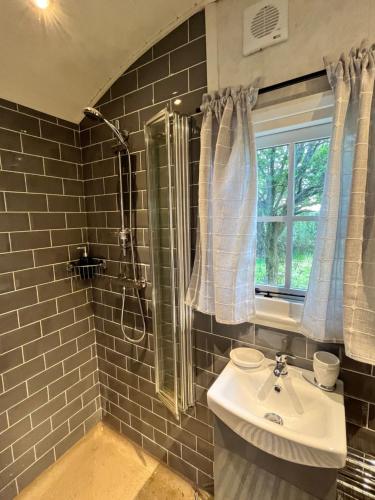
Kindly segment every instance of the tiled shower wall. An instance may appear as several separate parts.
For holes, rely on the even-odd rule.
[[[140,275],[146,277],[148,285],[143,298],[143,305],[148,317],[148,334],[144,342],[136,346],[125,341],[120,327],[121,289],[117,276],[119,252],[116,233],[119,227],[116,169],[116,158],[111,148],[112,136],[105,126],[96,124],[86,119],[82,123],[81,139],[88,212],[88,233],[92,254],[108,258],[107,277],[97,279],[93,284],[93,293],[101,390],[104,420],[193,481],[207,488],[212,483],[213,433],[211,417],[204,401],[204,387],[197,387],[200,403],[178,423],[155,397],[154,370],[154,351],[150,305],[151,293],[146,178],[145,148],[143,128],[144,122],[169,103],[172,107],[177,97],[181,102],[174,109],[193,116],[199,108],[206,84],[206,64],[204,14],[199,13],[184,23],[145,54],[115,82],[99,103],[99,109],[107,118],[120,120],[120,128],[129,130],[132,158],[137,254]],[[128,296],[126,308],[126,324],[130,327],[136,322],[140,325],[139,309],[133,296]],[[196,181],[199,140],[196,135],[191,141],[192,181]],[[140,334],[127,328],[127,334],[136,336]],[[127,192],[124,199],[127,209]]]
[[[78,126],[6,101],[0,100],[0,373],[0,498],[10,500],[38,474],[58,458],[100,417],[98,391],[98,378],[90,287],[79,283],[67,276],[66,263],[78,256],[76,247],[87,240],[86,220]]]

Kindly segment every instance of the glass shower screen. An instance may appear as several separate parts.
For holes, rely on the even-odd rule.
[[[155,346],[156,391],[160,399],[171,412],[178,418],[180,413],[193,404],[193,382],[191,328],[191,312],[189,307],[185,305],[185,295],[190,275],[190,224],[188,156],[188,143],[189,133],[188,118],[164,109],[148,121],[145,126],[147,162],[148,198],[153,295],[153,326]]]

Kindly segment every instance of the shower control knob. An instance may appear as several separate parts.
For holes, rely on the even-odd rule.
[[[122,130],[120,131],[122,135],[126,142],[129,138],[130,134],[128,130]]]
[[[128,229],[124,229],[126,230],[120,230],[118,234],[120,242],[124,244],[124,243],[126,244],[127,243],[129,238],[129,234],[130,234]]]
[[[138,287],[141,288],[146,288],[147,285],[146,282],[145,278],[142,278],[138,280]]]
[[[130,234],[131,232],[129,228],[124,228],[126,229],[120,230],[118,234],[119,234],[120,239],[127,239],[127,238]]]
[[[121,279],[123,285],[122,287],[123,291],[129,289],[138,290],[146,288],[147,284],[146,285],[146,281],[144,278],[138,279],[134,279],[126,277],[126,275],[122,274],[118,276],[120,280]]]

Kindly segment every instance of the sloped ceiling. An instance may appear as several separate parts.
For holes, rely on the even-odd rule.
[[[125,69],[150,47],[192,14],[200,10],[212,0],[50,0],[50,7],[44,11],[37,9],[32,0],[0,0],[0,97],[10,100],[35,109],[77,123],[81,120],[83,108],[96,102]]]

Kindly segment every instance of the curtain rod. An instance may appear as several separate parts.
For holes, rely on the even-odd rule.
[[[266,93],[282,88],[306,81],[326,75],[326,70],[324,69],[316,72],[315,72],[298,77],[282,82],[266,87],[259,89],[259,94],[263,94]]]
[[[304,75],[288,80],[259,89],[258,93],[263,94],[299,83],[306,81],[326,75],[326,71],[327,70],[323,69],[318,71]],[[198,106],[195,111],[198,113],[202,112]]]

